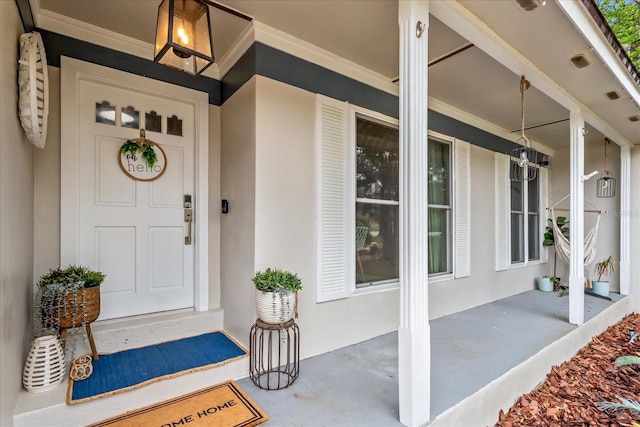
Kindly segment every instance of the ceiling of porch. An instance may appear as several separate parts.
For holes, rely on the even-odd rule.
[[[531,12],[524,12],[514,1],[500,0],[469,1],[459,0],[462,5],[479,18],[523,56],[548,75],[551,79],[632,143],[640,145],[640,122],[630,122],[628,117],[640,115],[640,109],[572,25],[559,6],[553,0]],[[398,77],[398,0],[291,1],[287,0],[222,0],[218,2],[252,17],[262,23],[282,31],[371,70],[392,81]],[[520,132],[520,77],[474,45],[452,56],[447,56],[471,43],[435,18],[431,16],[429,30],[429,95],[453,107],[471,114],[515,135]],[[127,0],[31,0],[38,25],[38,15],[44,13],[64,20],[72,19],[134,38],[146,43],[153,43],[157,10],[160,0],[131,1]],[[569,111],[533,86],[525,94],[526,133],[529,138],[553,149],[569,146]],[[210,6],[216,58],[222,58],[249,22]],[[575,54],[583,54],[592,63],[588,68],[578,69],[569,61]],[[587,124],[588,132],[585,138],[587,143],[603,141],[603,135]],[[622,96],[613,102],[605,94],[614,90]]]

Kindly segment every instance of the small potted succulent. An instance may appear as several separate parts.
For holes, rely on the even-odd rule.
[[[560,278],[556,276],[557,266],[557,254],[554,250],[553,276],[543,276],[538,279],[538,286],[540,290],[545,291],[562,290]],[[547,218],[548,224],[543,235],[543,246],[547,247],[555,245],[555,238],[552,220]],[[570,231],[569,226],[569,222],[565,216],[558,216],[556,219],[556,224],[560,232],[568,239]]]
[[[592,288],[593,292],[599,295],[604,296],[608,296],[610,290],[609,281],[603,281],[602,278],[603,276],[607,276],[615,272],[615,266],[617,263],[611,255],[609,257],[595,264],[595,272],[598,276],[598,280],[592,281]]]
[[[269,268],[264,271],[257,271],[252,280],[256,289],[256,307],[259,319],[266,323],[279,324],[284,323],[297,316],[297,291],[302,289],[301,281],[296,274],[279,269],[271,269]]]

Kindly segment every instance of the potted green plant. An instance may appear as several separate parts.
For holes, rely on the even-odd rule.
[[[562,290],[559,286],[561,282],[556,273],[557,269],[557,255],[554,249],[554,255],[553,276],[544,276],[538,279],[538,285],[540,290],[548,290],[549,286],[553,290]],[[553,226],[552,219],[547,219],[548,223],[543,236],[543,246],[547,247],[555,245],[554,227]],[[565,216],[558,216],[556,219],[556,224],[561,233],[568,239],[570,234],[569,222]]]
[[[67,329],[86,325],[96,320],[100,312],[100,286],[106,277],[104,273],[90,269],[86,267],[77,265],[70,265],[64,268],[55,268],[42,275],[37,283],[40,296],[40,313],[42,317],[42,324],[45,329]]]
[[[271,269],[269,268],[264,271],[257,271],[252,280],[255,286],[256,292],[256,307],[259,319],[267,323],[280,324],[288,321],[297,316],[297,291],[302,289],[301,281],[296,274],[279,269]]]
[[[537,278],[537,285],[539,290],[545,292],[552,292],[554,289],[554,283],[552,279],[556,279],[551,277],[546,275]]]
[[[603,276],[607,276],[615,272],[615,266],[617,262],[613,258],[611,255],[609,257],[595,264],[595,272],[598,276],[598,280],[592,281],[592,288],[593,292],[599,295],[604,296],[608,296],[610,290],[609,287],[609,281],[603,281],[602,278]]]

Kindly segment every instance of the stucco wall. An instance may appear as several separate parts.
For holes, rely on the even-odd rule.
[[[254,295],[251,279],[254,269],[255,201],[255,76],[234,94],[221,108],[220,118],[221,132],[221,164],[220,168],[221,198],[229,201],[229,213],[221,216],[221,305],[225,312],[224,323],[225,329],[245,345],[248,341],[249,327],[255,319],[253,315]]]
[[[304,335],[303,358],[377,336],[397,329],[399,316],[399,290],[371,293],[320,304],[316,303],[316,256],[315,101],[315,94],[263,77],[254,77],[250,84],[242,88],[242,95],[225,103],[222,108],[223,147],[222,152],[222,195],[227,198],[246,190],[242,210],[249,208],[253,190],[255,198],[255,217],[252,223],[248,213],[238,211],[238,201],[232,201],[230,215],[222,220],[222,240],[223,300],[226,328],[237,337],[245,337],[255,317],[246,316],[246,309],[253,313],[253,288],[250,280],[253,270],[243,271],[254,266],[237,258],[250,256],[250,242],[244,242],[241,252],[231,237],[245,239],[238,235],[239,230],[253,230],[255,237],[255,270],[278,266],[296,272],[302,278],[304,289],[300,294],[298,323]],[[532,289],[535,277],[547,273],[547,264],[536,264],[496,273],[494,265],[495,226],[494,197],[494,153],[472,145],[472,277],[430,283],[430,317],[435,318]],[[251,170],[244,170],[252,160],[251,136],[240,132],[251,127],[251,91],[255,91],[255,182],[253,189],[249,182]],[[231,181],[232,172],[242,183]],[[227,184],[234,185],[235,189],[227,188]],[[237,154],[244,149],[244,157]],[[236,274],[227,274],[232,268]]]
[[[34,237],[33,228],[33,176],[34,170],[33,157],[34,147],[26,138],[18,121],[17,102],[17,66],[19,37],[23,30],[15,2],[11,1],[0,1],[0,47],[2,51],[0,58],[0,281],[0,426],[13,426],[13,409],[22,387],[22,370],[32,337],[31,331],[33,256]]]
[[[35,151],[34,160],[35,164],[34,211],[35,218],[34,225],[35,243],[34,248],[34,277],[37,278],[50,269],[59,266],[60,260],[60,149],[61,145],[60,128],[60,69],[49,66],[50,103],[47,140],[44,149]]]
[[[547,265],[535,262],[523,267],[517,267],[499,272],[495,272],[495,246],[496,242],[495,221],[495,153],[486,149],[471,145],[471,275],[466,278],[455,279],[431,283],[429,295],[429,314],[432,319],[457,312],[526,291],[535,287],[534,278],[546,274]]]
[[[612,198],[596,198],[596,186],[598,175],[585,182],[584,191],[585,198],[607,212],[602,214],[600,219],[596,257],[593,263],[585,268],[585,276],[593,280],[597,280],[594,270],[594,264],[612,255],[616,260],[620,260],[620,245],[618,237],[620,232],[620,150],[618,146],[612,143],[607,147],[608,159],[608,169],[617,181],[616,195]],[[566,147],[555,151],[552,166],[552,175],[553,191],[549,200],[551,205],[569,193],[570,187],[570,149]],[[604,146],[602,141],[595,143],[585,144],[585,158],[584,169],[586,175],[594,171],[602,172],[604,168]],[[564,282],[568,283],[569,277],[569,267],[561,261],[557,260],[557,274]],[[594,226],[597,215],[593,213],[585,213],[584,218],[585,234]],[[617,271],[609,277],[611,291],[619,292],[619,275]],[[558,205],[567,208],[571,206],[568,198],[566,201]],[[570,212],[556,212],[556,216],[562,215],[569,218]],[[554,251],[550,248],[549,261],[553,263]],[[589,203],[584,201],[585,209],[594,209]]]
[[[299,295],[299,324],[305,341],[301,351],[303,357],[324,352],[398,329],[398,291],[375,293],[320,304],[316,304],[316,220],[315,139],[315,94],[262,77],[257,77],[256,138],[256,270],[271,267],[285,268],[298,273],[303,282],[304,289]]]

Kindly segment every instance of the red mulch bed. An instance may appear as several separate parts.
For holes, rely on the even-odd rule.
[[[621,355],[640,355],[640,338],[635,339],[633,343],[629,343],[631,330],[640,333],[640,314],[630,314],[595,338],[570,360],[559,366],[554,366],[544,382],[533,391],[520,397],[505,415],[501,409],[496,427],[537,426],[571,426],[578,427],[585,426],[603,427],[640,425],[640,414],[627,410],[620,412],[605,411],[597,406],[598,402],[619,402],[618,397],[640,401],[640,365],[633,365],[618,367],[613,362]]]

